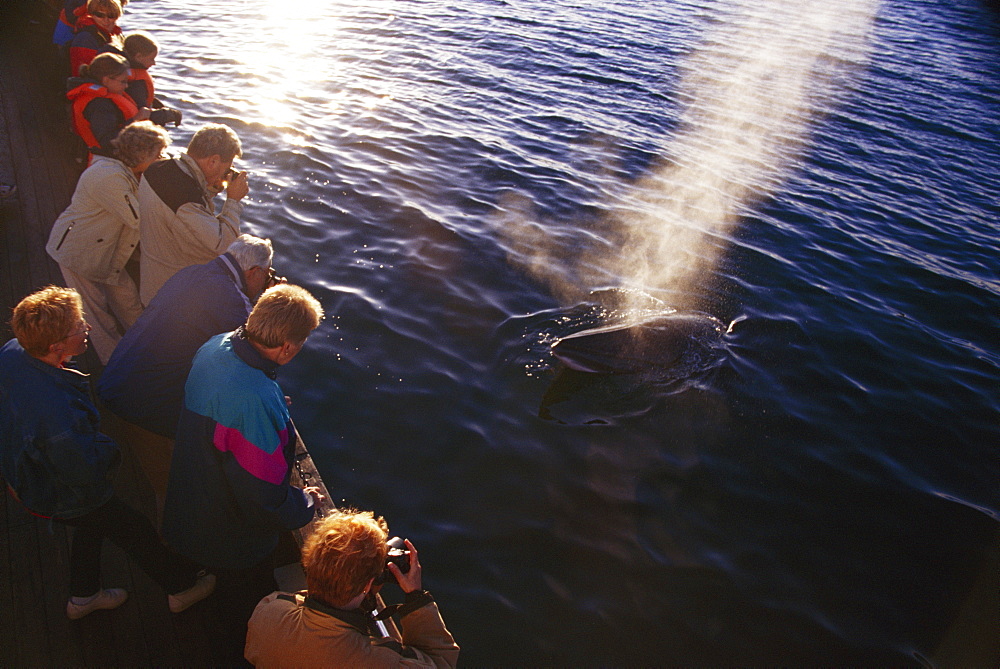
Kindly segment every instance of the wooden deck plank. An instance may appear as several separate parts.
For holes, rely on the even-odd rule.
[[[11,575],[12,597],[16,613],[15,655],[21,660],[20,666],[52,666],[44,607],[39,605],[44,596],[42,589],[45,577],[39,565],[38,524],[32,519],[24,520],[15,518],[10,527],[9,539],[12,556],[11,565]]]
[[[5,489],[0,495],[0,518],[3,522],[0,528],[0,664],[7,666],[21,666],[20,657],[16,652],[17,647],[16,642],[18,634],[18,624],[12,586],[13,581],[12,568],[14,557],[11,550],[11,539],[10,524],[7,520],[8,508],[11,503]]]
[[[44,612],[49,643],[49,653],[53,666],[69,666],[81,664],[82,659],[82,648],[72,634],[71,622],[66,616],[65,610],[69,588],[70,529],[57,523],[40,522],[36,521],[39,551],[38,568],[46,576],[42,584]]]

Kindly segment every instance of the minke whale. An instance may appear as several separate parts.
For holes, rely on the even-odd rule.
[[[557,340],[552,346],[551,353],[568,368],[582,372],[601,374],[625,374],[672,366],[695,349],[715,346],[726,330],[722,322],[707,314],[691,312],[675,312],[635,322],[597,327],[568,335]]]

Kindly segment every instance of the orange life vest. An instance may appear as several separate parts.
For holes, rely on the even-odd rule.
[[[96,83],[85,83],[73,89],[67,93],[67,98],[72,101],[74,130],[84,141],[92,152],[100,147],[100,143],[94,135],[89,122],[84,115],[84,111],[89,103],[100,96],[110,99],[122,113],[126,123],[138,113],[138,108],[134,101],[126,94],[111,94],[106,87]]]
[[[129,81],[141,81],[145,84],[148,95],[146,101],[146,106],[151,108],[155,96],[154,83],[151,76],[146,68],[141,68],[131,67],[130,72]]]

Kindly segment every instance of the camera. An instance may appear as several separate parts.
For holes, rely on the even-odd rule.
[[[388,550],[387,559],[387,566],[383,570],[380,575],[375,578],[375,584],[393,583],[397,580],[388,568],[388,563],[395,563],[399,568],[401,573],[407,573],[410,568],[409,559],[410,553],[406,548],[404,540],[399,537],[393,537],[387,541]]]

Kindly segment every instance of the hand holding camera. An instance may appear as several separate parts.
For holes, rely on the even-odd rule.
[[[404,593],[422,590],[422,579],[421,575],[422,569],[418,559],[418,554],[414,546],[408,539],[402,540],[397,536],[387,542],[389,546],[386,569],[378,580],[383,583],[388,581],[388,573],[393,576]]]
[[[248,179],[248,175],[247,171],[237,172],[231,168],[227,172],[222,181],[227,194],[228,199],[242,200],[249,192]]]

